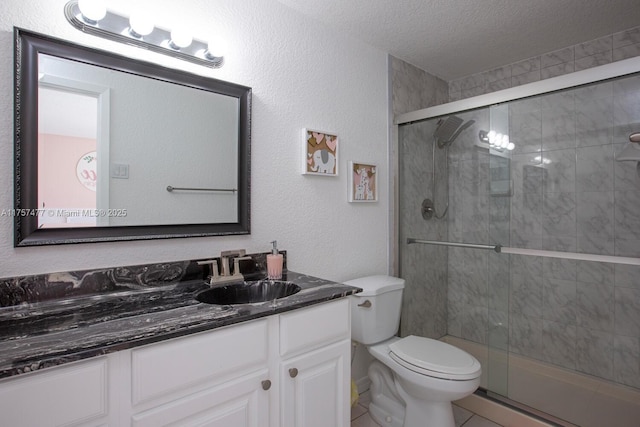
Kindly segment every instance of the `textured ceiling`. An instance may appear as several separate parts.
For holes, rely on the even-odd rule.
[[[640,0],[278,0],[283,4],[352,36],[446,80],[450,80],[487,70],[634,27],[640,26]]]

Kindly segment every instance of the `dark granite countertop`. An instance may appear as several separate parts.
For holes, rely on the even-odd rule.
[[[361,289],[314,277],[288,271],[283,275],[283,280],[291,281],[303,288],[297,294],[278,300],[259,303],[220,306],[201,303],[195,300],[194,294],[209,287],[199,279],[164,287],[58,300],[49,302],[0,308],[0,378],[7,377],[151,343],[243,322],[312,305],[358,293]]]

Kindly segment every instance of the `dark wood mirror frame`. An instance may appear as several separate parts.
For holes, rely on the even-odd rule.
[[[157,239],[250,234],[250,168],[251,88],[161,66],[78,45],[14,27],[14,79],[14,135],[15,139],[14,178],[14,243],[14,247],[62,244]],[[234,97],[239,100],[238,195],[238,222],[228,223],[158,225],[38,229],[38,167],[38,56],[41,53],[97,66]]]

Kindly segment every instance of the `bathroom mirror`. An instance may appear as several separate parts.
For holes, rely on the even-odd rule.
[[[245,234],[250,232],[250,123],[251,88],[164,67],[15,28],[15,246]]]

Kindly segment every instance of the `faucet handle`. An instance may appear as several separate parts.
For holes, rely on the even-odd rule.
[[[230,274],[229,258],[226,256],[221,256],[221,276],[229,276]]]
[[[237,275],[241,274],[240,269],[240,265],[239,267],[240,261],[248,260],[252,260],[254,259],[250,256],[240,256],[242,257],[238,257],[234,258],[234,276]]]
[[[211,274],[210,279],[210,284],[214,282],[218,277],[219,276],[218,271],[218,265],[217,260],[213,259],[210,260],[198,261],[197,262],[198,265],[210,265]]]

